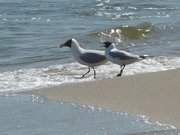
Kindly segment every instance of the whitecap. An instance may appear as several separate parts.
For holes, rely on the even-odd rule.
[[[51,21],[51,19],[46,19],[46,21],[47,23]]]
[[[123,9],[120,7],[114,7],[115,10],[120,11]]]
[[[105,4],[101,3],[96,4],[97,7],[103,6]]]
[[[9,19],[5,18],[2,18],[3,21],[7,21]]]

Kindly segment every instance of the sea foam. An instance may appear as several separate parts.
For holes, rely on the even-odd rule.
[[[21,69],[13,71],[3,72],[0,73],[0,92],[12,92],[23,91],[41,88],[58,85],[66,83],[74,83],[86,81],[95,81],[93,78],[93,72],[91,72],[83,79],[77,79],[88,70],[87,67],[81,65],[77,63],[69,63],[71,64],[55,65],[41,68]],[[126,67],[123,74],[125,76],[138,74],[152,72],[163,71],[171,69],[175,69],[180,67],[180,57],[157,57],[153,58],[149,58],[133,64],[126,66]],[[97,79],[95,80],[100,80],[108,78],[112,78],[116,76],[119,72],[120,68],[119,66],[108,62],[107,64],[97,67],[96,66],[97,75]]]

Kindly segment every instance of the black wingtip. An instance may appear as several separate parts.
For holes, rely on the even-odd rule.
[[[143,59],[147,58],[143,55],[141,56],[139,57]]]
[[[142,56],[138,56],[143,59],[149,58],[153,58],[155,56],[145,55],[140,55]]]
[[[149,55],[141,55],[140,58],[145,59],[149,57]]]
[[[106,41],[102,43],[104,44],[103,47],[107,48],[113,43],[109,41]]]

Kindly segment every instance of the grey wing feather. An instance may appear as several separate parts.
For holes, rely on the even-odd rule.
[[[123,51],[113,51],[109,53],[111,54],[110,55],[114,58],[115,58],[123,60],[137,59],[140,57],[137,55],[136,55]]]
[[[88,52],[83,54],[80,56],[80,60],[81,59],[86,62],[89,63],[96,63],[101,62],[106,60],[106,59],[105,55],[96,53],[95,53]]]

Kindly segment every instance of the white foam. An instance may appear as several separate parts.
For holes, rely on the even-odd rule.
[[[0,92],[5,92],[12,91],[10,92],[23,91],[46,87],[63,84],[64,83],[75,83],[85,81],[94,81],[93,76],[93,70],[86,78],[82,79],[77,79],[77,77],[79,77],[88,70],[87,67],[80,65],[77,63],[71,63],[69,64],[59,65],[55,65],[44,68],[21,69],[14,71],[8,72],[4,72],[0,73]],[[123,73],[124,76],[137,74],[151,72],[163,71],[165,70],[179,68],[180,66],[180,57],[175,57],[171,58],[165,57],[155,57],[157,58],[148,59],[126,66],[126,67]],[[116,74],[118,74],[120,69],[119,66],[111,63],[107,63],[106,65],[100,66],[96,68],[97,74],[97,79],[95,80],[99,80],[107,78],[112,78],[116,76]]]
[[[121,14],[123,15],[121,16],[131,16],[136,14],[133,12],[126,12]]]
[[[145,123],[149,125],[159,126],[163,128],[165,130],[178,129],[173,125],[169,124],[161,123],[158,121],[153,121],[150,119],[151,118],[145,115],[138,115],[136,121],[140,121]]]
[[[97,7],[103,6],[105,4],[101,3],[96,4]]]
[[[120,11],[123,9],[120,7],[114,7],[115,10]]]
[[[7,18],[3,18],[2,21],[7,21],[8,19]]]
[[[31,20],[33,21],[37,20],[41,20],[41,17],[32,17]]]
[[[46,21],[48,24],[51,20],[52,19],[46,19]]]

